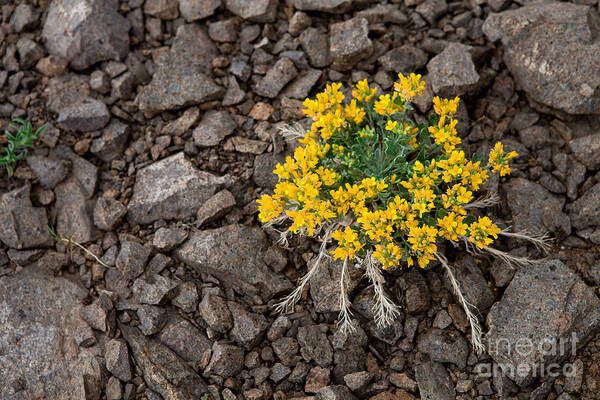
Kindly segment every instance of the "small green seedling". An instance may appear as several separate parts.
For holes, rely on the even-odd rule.
[[[13,135],[7,130],[3,131],[8,139],[6,146],[0,151],[0,165],[4,165],[6,168],[9,176],[12,176],[14,172],[12,164],[30,155],[29,154],[28,150],[34,146],[34,142],[42,133],[47,127],[43,126],[34,132],[31,124],[20,118],[15,118],[9,127],[17,132]]]

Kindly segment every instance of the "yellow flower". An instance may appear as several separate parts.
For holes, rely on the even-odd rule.
[[[259,220],[264,223],[270,221],[275,218],[279,216],[283,211],[284,207],[282,202],[275,199],[271,196],[267,195],[263,195],[260,199],[257,200],[259,213]]]
[[[479,217],[477,221],[472,223],[469,227],[469,241],[475,244],[478,249],[481,249],[488,246],[493,242],[492,238],[497,239],[497,235],[502,231],[487,217]]]
[[[452,115],[456,113],[460,99],[457,97],[451,100],[449,99],[442,99],[437,96],[433,100],[433,104],[435,113],[441,116]]]
[[[352,94],[357,101],[367,103],[371,101],[375,95],[377,91],[376,87],[372,89],[369,87],[367,79],[363,79],[363,80],[358,82],[355,89],[353,89]]]
[[[394,131],[398,130],[399,125],[398,122],[390,119],[391,120],[388,120],[386,125],[385,128],[386,130],[394,132]]]
[[[385,116],[390,115],[397,112],[402,110],[402,107],[394,103],[394,98],[391,98],[389,94],[381,95],[376,101],[374,105],[374,111],[378,114]]]
[[[360,124],[363,120],[365,116],[365,110],[357,106],[357,102],[354,98],[350,104],[345,107],[344,111],[346,120],[356,124]]]
[[[421,75],[412,73],[407,77],[400,73],[398,74],[399,82],[394,84],[395,91],[403,98],[409,100],[418,95],[425,89],[425,82],[421,81]]]
[[[397,245],[391,242],[386,245],[381,244],[377,244],[373,253],[373,256],[382,263],[382,268],[385,269],[392,267],[399,264],[402,259],[402,253],[401,249]]]
[[[467,225],[463,222],[465,217],[454,212],[450,212],[449,214],[444,217],[437,219],[438,223],[438,232],[440,236],[448,240],[457,241],[460,236],[466,235],[467,231]]]
[[[421,226],[417,226],[411,229],[410,229],[407,240],[411,247],[412,252],[417,256],[419,266],[423,268],[428,264],[430,260],[433,260],[437,251],[436,241],[438,232],[436,228],[426,225]]]
[[[335,250],[331,252],[335,259],[347,259],[345,258],[353,259],[356,257],[356,253],[364,246],[358,239],[358,234],[350,227],[345,227],[344,231],[340,230],[333,231],[332,238],[338,242],[338,244]]]
[[[499,172],[501,177],[510,174],[511,170],[508,164],[510,159],[514,158],[518,156],[517,152],[513,151],[507,154],[504,153],[503,146],[501,142],[496,142],[494,149],[490,151],[488,166],[492,167],[493,172]]]

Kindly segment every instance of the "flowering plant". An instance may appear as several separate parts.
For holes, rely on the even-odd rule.
[[[510,173],[509,160],[517,156],[516,152],[505,153],[501,142],[496,143],[486,162],[475,157],[469,159],[460,148],[461,140],[456,130],[457,120],[453,118],[460,100],[433,98],[434,114],[430,115],[429,124],[418,124],[410,118],[411,100],[425,89],[419,75],[400,75],[392,94],[377,95],[377,89],[370,87],[366,79],[359,82],[352,91],[352,99],[346,103],[339,83],[329,84],[316,98],[304,100],[304,114],[313,119],[312,128],[299,139],[301,146],[273,171],[280,178],[272,195],[265,194],[259,200],[259,220],[270,225],[292,221],[282,238],[290,233],[321,237],[322,249],[316,262],[295,291],[279,305],[282,309],[294,304],[322,258],[328,255],[326,248],[332,238],[337,244],[328,252],[342,263],[340,306],[340,322],[343,329],[352,327],[346,290],[348,261],[362,264],[375,289],[378,325],[387,325],[396,314],[395,305],[384,295],[382,269],[417,266],[424,268],[435,259],[448,266],[438,247],[442,241],[463,242],[474,251],[486,250],[502,232],[488,217],[469,215],[469,210],[493,204],[494,196],[475,201],[475,194],[493,172],[503,176]],[[464,298],[463,306],[468,309],[468,304]],[[475,318],[473,327],[479,329]]]

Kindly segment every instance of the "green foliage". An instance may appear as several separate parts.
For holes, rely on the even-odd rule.
[[[4,148],[0,151],[0,164],[5,166],[9,175],[12,176],[14,171],[12,165],[19,160],[25,158],[30,155],[28,150],[34,146],[34,142],[42,133],[47,127],[43,126],[34,132],[31,124],[20,118],[15,118],[9,126],[16,132],[13,134],[7,130],[3,131],[8,139],[8,141]]]

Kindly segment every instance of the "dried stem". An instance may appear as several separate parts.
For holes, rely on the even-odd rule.
[[[494,205],[500,203],[500,198],[496,192],[488,192],[485,196],[477,200],[467,204],[462,207],[467,210],[472,209],[477,209],[486,208]]]
[[[551,250],[553,240],[547,233],[541,234],[535,234],[528,231],[524,230],[517,232],[509,232],[507,227],[507,229],[501,231],[500,233],[502,236],[514,238],[514,239],[527,241],[531,243],[540,251],[546,254]]]
[[[482,342],[482,330],[476,315],[471,310],[474,306],[467,301],[461,291],[459,283],[457,281],[447,260],[443,255],[436,253],[436,257],[444,267],[447,273],[452,286],[455,293],[464,310],[471,327],[471,342],[474,350],[479,356],[485,349],[485,348]]]
[[[275,310],[278,312],[292,312],[294,306],[299,300],[306,285],[317,272],[321,264],[322,260],[327,254],[326,248],[330,235],[335,230],[336,224],[327,229],[320,246],[318,255],[307,273],[301,278],[297,287],[287,296],[280,302],[275,305]]]
[[[347,281],[348,279],[347,274],[348,258],[345,258],[343,264],[340,279],[340,295],[339,299],[340,311],[338,321],[338,326],[342,333],[347,334],[355,331],[355,327],[351,319],[350,302],[348,296],[347,289]]]
[[[387,296],[383,286],[385,279],[381,271],[375,261],[371,253],[368,253],[364,261],[365,269],[365,273],[372,284],[374,292],[374,300],[373,309],[376,325],[380,328],[384,328],[390,325],[397,317],[399,315],[398,306],[393,303]]]
[[[297,123],[292,125],[288,124],[283,125],[279,127],[279,133],[285,138],[283,139],[288,139],[293,140],[302,138],[305,136],[305,132],[304,128]]]

